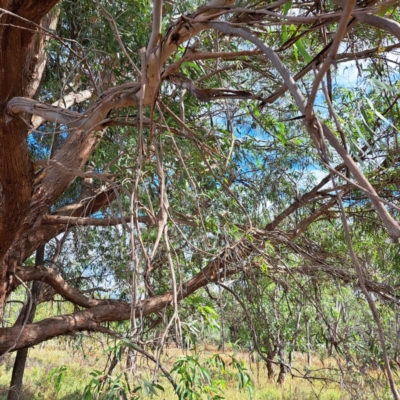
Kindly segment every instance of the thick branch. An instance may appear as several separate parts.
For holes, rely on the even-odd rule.
[[[99,302],[103,304],[69,315],[45,319],[37,323],[26,325],[12,351],[32,346],[54,337],[86,330],[96,330],[99,323],[110,321],[120,321],[130,319],[132,315],[131,304],[114,301],[110,301],[90,299],[90,301]],[[227,277],[237,272],[236,268],[227,270],[228,265],[247,253],[249,249],[247,249],[238,243],[223,251],[221,255],[211,262],[200,272],[183,286],[178,295],[179,300],[185,298],[201,287],[206,285],[221,276]],[[172,290],[161,295],[150,298],[139,303],[134,312],[136,317],[143,317],[163,309],[172,303],[173,297]],[[79,301],[83,305],[87,305],[89,300],[83,295],[79,296],[70,288],[66,288],[61,278],[49,273],[44,279],[56,286],[58,290],[62,289],[64,295]],[[0,355],[14,344],[16,335],[20,332],[21,326],[0,329]],[[35,276],[35,271],[29,270],[25,276]],[[25,278],[22,268],[17,271]],[[39,278],[45,274],[41,271],[37,273]]]
[[[47,105],[34,100],[20,97],[16,97],[8,102],[8,109],[10,113],[17,113],[26,112],[41,117],[45,120],[69,126],[71,128],[78,128],[90,132],[95,129],[99,130],[102,128],[101,123],[106,117],[109,111],[113,108],[118,108],[132,106],[137,104],[139,100],[139,92],[142,85],[134,82],[115,87],[103,93],[98,101],[83,114],[63,109],[65,108]]]
[[[189,24],[182,16],[177,22],[173,28],[171,28],[160,44],[148,57],[147,74],[147,89],[145,95],[145,104],[151,104],[152,100],[158,89],[160,82],[160,68],[178,48],[179,45],[187,41],[198,34],[202,30],[207,29],[207,25],[203,23],[208,15],[211,15],[221,7],[228,7],[234,4],[235,0],[211,0],[204,6],[199,9],[196,13],[192,15],[192,19]],[[212,7],[217,7],[216,9]]]
[[[53,215],[44,215],[41,221],[42,225],[57,225],[61,224],[75,226],[73,225],[84,226],[112,226],[121,224],[124,222],[131,223],[131,218],[130,216],[111,218],[100,218],[78,217],[63,216]],[[137,222],[147,224],[153,226],[157,226],[157,221],[148,216],[139,216]],[[197,227],[198,225],[195,221],[188,219],[187,220],[174,218],[174,222],[180,225],[185,225]]]
[[[378,28],[386,31],[390,33],[400,40],[400,25],[398,22],[381,17],[372,14],[366,13],[357,14],[359,13],[353,15],[356,19],[356,20]]]
[[[148,46],[147,53],[148,55],[153,49],[153,48],[161,38],[161,32],[162,16],[163,0],[154,0],[153,11],[153,18],[152,31]]]
[[[66,109],[70,108],[73,105],[88,100],[92,96],[92,92],[89,90],[84,90],[78,93],[73,92],[66,95],[61,99],[57,101],[52,104],[53,107],[58,107]],[[45,118],[37,115],[34,115],[32,119],[32,126],[31,131],[35,130],[42,124],[47,120]],[[77,116],[76,117],[81,115],[77,113],[73,113]],[[15,110],[19,110],[16,107]]]
[[[70,286],[54,269],[41,266],[34,266],[30,267],[17,267],[14,274],[23,281],[27,282],[30,281],[40,281],[48,284],[59,294],[67,300],[71,301],[73,304],[87,308],[104,305],[114,304],[120,304],[120,302],[113,300],[100,300],[92,298],[88,298],[78,291]],[[16,287],[19,281],[15,281],[15,285]]]
[[[61,294],[66,298],[84,307],[92,307],[87,310],[64,316],[49,318],[34,324],[26,325],[13,351],[26,347],[29,347],[54,337],[86,330],[96,330],[101,322],[128,320],[131,316],[131,304],[122,302],[92,299],[87,298],[68,286],[63,279],[53,271],[43,267],[38,268],[32,267],[19,267],[17,273],[24,279],[30,280],[38,279],[50,284]],[[239,242],[224,251],[193,278],[183,285],[178,294],[178,299],[181,300],[189,296],[198,289],[214,281],[231,276],[239,271],[235,265],[251,253],[254,246],[254,241],[247,244]],[[312,276],[319,272],[324,272],[347,283],[357,283],[356,276],[345,270],[318,263],[317,265],[310,265],[289,269],[285,267],[273,266],[269,267],[269,273],[296,273]],[[149,298],[141,302],[135,309],[135,317],[143,317],[161,310],[172,303],[173,295],[171,290],[162,295]],[[398,301],[398,296],[393,292],[393,287],[366,279],[367,288],[386,299]],[[0,329],[0,354],[7,350],[15,342],[15,335],[19,332],[20,326]]]

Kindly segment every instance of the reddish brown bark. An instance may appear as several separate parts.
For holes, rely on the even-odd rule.
[[[10,3],[0,2],[0,6],[30,21],[26,21],[10,14],[2,14],[0,30],[0,85],[2,89],[0,93],[0,321],[4,309],[6,297],[11,290],[10,279],[16,266],[21,263],[39,247],[65,229],[65,225],[56,225],[51,227],[41,228],[40,224],[41,218],[74,180],[75,176],[69,175],[53,167],[47,167],[35,176],[27,145],[28,120],[24,121],[28,116],[14,115],[6,111],[6,104],[14,97],[35,97],[39,90],[46,61],[43,50],[45,38],[42,33],[36,33],[37,28],[32,22],[38,24],[42,21],[44,27],[54,26],[57,16],[44,17],[58,1],[31,1]],[[101,136],[81,130],[76,130],[71,133],[54,159],[68,168],[82,168],[98,143]],[[108,190],[101,193],[95,193],[92,200],[83,204],[80,198],[68,208],[59,211],[61,215],[69,215],[77,217],[86,216],[97,210],[114,197],[114,193]]]
[[[0,85],[1,89],[0,94],[0,319],[2,318],[7,290],[7,275],[19,257],[10,247],[20,229],[29,207],[33,190],[33,170],[26,142],[27,125],[19,116],[14,118],[6,113],[6,106],[9,100],[16,96],[33,96],[37,91],[32,89],[32,81],[41,77],[34,75],[37,59],[37,40],[41,40],[31,23],[2,12],[0,19]],[[57,2],[56,0],[40,1],[9,2],[0,0],[0,7],[38,24],[41,20]]]

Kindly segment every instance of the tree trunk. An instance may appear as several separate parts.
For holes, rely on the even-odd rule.
[[[280,365],[280,371],[278,377],[277,382],[279,385],[283,385],[284,382],[288,371],[289,371],[288,367],[283,363],[283,354],[284,352],[280,350],[279,353],[279,358],[282,363]],[[289,365],[291,365],[292,361],[292,352],[290,352],[289,355]]]
[[[277,382],[279,385],[283,385],[284,381],[285,381],[286,375],[288,371],[287,367],[285,365],[281,364],[280,367],[280,371],[278,377]]]
[[[272,381],[274,378],[274,372],[273,363],[269,361],[267,361],[266,364],[267,370],[268,380]],[[268,352],[267,354],[267,358],[271,360],[273,360],[276,354],[276,352],[274,351],[272,352]]]
[[[24,96],[30,98],[37,96],[41,83],[46,63],[46,53],[44,49],[46,38],[38,29],[32,29],[32,23],[40,24],[44,28],[54,27],[57,22],[57,15],[52,13],[46,19],[46,15],[59,0],[45,0],[38,2],[34,0],[18,1],[0,1],[0,6],[7,11],[2,14],[2,23],[0,27],[0,78],[0,194],[0,321],[2,321],[7,298],[10,288],[11,277],[16,266],[20,262],[21,248],[10,249],[20,231],[26,231],[26,226],[22,226],[31,203],[34,181],[34,173],[27,142],[27,126],[29,122],[23,117],[13,115],[8,112],[6,106],[11,99],[17,96]]]
[[[307,320],[306,325],[306,332],[307,350],[307,365],[310,367],[312,364],[311,345],[310,341],[309,328],[309,320]]]
[[[15,360],[7,400],[18,400],[21,392],[24,372],[28,353],[28,348],[18,350]],[[18,321],[22,324],[29,324],[33,322],[34,317],[42,283],[39,281],[34,281],[32,285],[31,297],[27,302],[27,306],[22,308]],[[36,251],[36,265],[43,265],[44,259],[44,245]],[[28,303],[30,303],[30,310],[28,304]]]
[[[272,363],[267,361],[266,366],[267,366],[268,378],[268,379],[272,381],[274,377],[274,372],[273,365]]]

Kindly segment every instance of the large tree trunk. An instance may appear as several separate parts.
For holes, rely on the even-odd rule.
[[[20,396],[28,352],[28,348],[24,348],[19,350],[18,351],[15,360],[10,385],[10,389],[8,395],[7,400],[18,400]],[[34,317],[39,298],[42,285],[42,282],[38,281],[33,281],[31,292],[31,297],[21,311],[20,316],[22,316],[21,324],[29,324],[33,322]],[[41,246],[36,253],[36,266],[44,264],[44,246]]]
[[[0,320],[2,320],[10,281],[9,277],[20,260],[20,253],[18,248],[10,249],[22,225],[30,205],[33,191],[34,177],[33,167],[31,162],[26,138],[27,134],[27,121],[19,116],[12,116],[8,114],[6,106],[10,99],[17,96],[33,97],[37,94],[44,68],[41,62],[44,38],[29,21],[39,24],[44,16],[53,8],[58,0],[45,0],[39,2],[32,0],[22,2],[0,0],[0,7],[23,18],[18,18],[10,14],[2,13],[0,29],[0,150]]]

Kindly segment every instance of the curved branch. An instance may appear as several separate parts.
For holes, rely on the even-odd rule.
[[[115,87],[103,93],[98,101],[83,114],[64,109],[63,107],[58,107],[45,104],[35,100],[21,97],[15,97],[8,102],[7,108],[9,112],[15,114],[23,112],[39,116],[48,121],[58,123],[69,126],[71,128],[78,128],[88,132],[102,129],[101,123],[106,117],[109,111],[113,108],[118,108],[132,106],[138,103],[140,94],[141,84],[136,82],[130,82],[116,87]]]
[[[92,92],[89,90],[84,90],[77,93],[73,92],[66,95],[61,99],[55,102],[50,106],[55,107],[59,107],[64,109],[68,109],[73,105],[88,100],[92,96]],[[31,131],[35,130],[42,124],[46,121],[46,118],[36,115],[34,115],[32,119],[32,126]],[[14,109],[18,111],[18,106]],[[78,112],[74,114],[79,115]],[[20,105],[24,102],[20,102]]]
[[[54,269],[41,266],[34,266],[30,267],[17,267],[13,275],[26,282],[31,281],[41,281],[49,285],[59,294],[76,305],[87,308],[98,306],[114,304],[120,304],[121,302],[114,300],[100,300],[92,298],[88,298],[81,293],[76,289],[72,288]],[[18,286],[18,282],[14,282],[14,286]]]
[[[306,110],[306,117],[308,121],[311,121],[314,115],[313,110],[314,103],[319,87],[321,81],[335,59],[338,50],[342,40],[347,30],[347,22],[350,15],[356,3],[356,0],[348,0],[346,4],[340,20],[338,29],[336,33],[335,32],[335,37],[331,46],[327,57],[321,67],[314,81],[311,93],[308,100]]]
[[[41,280],[52,286],[57,293],[76,304],[89,309],[69,315],[50,318],[25,327],[14,350],[34,345],[53,337],[86,330],[97,330],[100,323],[108,321],[119,321],[131,318],[131,304],[112,300],[90,299],[68,285],[54,270],[43,267],[18,267],[15,272],[24,281]],[[283,235],[278,232],[256,231],[247,233],[253,237],[251,241],[246,238],[227,247],[213,260],[195,276],[183,285],[177,294],[178,300],[182,300],[200,288],[212,282],[219,281],[220,277],[226,278],[240,271],[243,261],[258,248],[262,248],[263,244],[267,239],[273,245],[284,244],[299,254],[315,263],[317,261],[318,265],[314,268],[308,266],[304,268],[303,273],[311,275],[316,268],[328,272],[334,271],[317,257],[310,254],[299,246],[292,243],[289,237]],[[173,300],[173,292],[170,290],[161,295],[152,297],[140,302],[134,310],[136,317],[142,317],[161,310],[171,304]],[[5,351],[15,342],[15,336],[22,327],[0,328],[0,353]],[[368,281],[369,289],[384,296],[387,288],[378,283]],[[352,276],[345,274],[340,270],[335,270],[332,275],[348,282],[353,282]],[[391,292],[385,295],[397,299],[396,295]]]
[[[85,310],[69,315],[49,318],[33,324],[28,324],[22,332],[20,338],[13,351],[23,348],[32,346],[54,337],[69,334],[80,331],[98,331],[100,323],[110,321],[119,321],[131,319],[131,304],[112,300],[106,300],[88,299],[81,294],[77,295],[74,289],[66,287],[65,281],[54,272],[44,267],[39,267],[36,272],[34,267],[19,267],[16,272],[24,279],[30,279],[37,278],[55,286],[62,287],[65,296],[80,302],[81,306],[95,305]],[[200,288],[212,283],[219,281],[219,277],[227,278],[241,270],[236,267],[226,269],[229,265],[238,263],[251,253],[255,243],[243,243],[239,242],[228,248],[212,261],[193,278],[186,283],[178,293],[178,301],[186,298]],[[311,276],[319,272],[324,272],[347,283],[357,284],[356,276],[342,269],[319,264],[295,268],[290,268],[275,266],[269,266],[270,273],[298,273]],[[172,303],[173,297],[172,290],[160,295],[149,298],[141,302],[135,309],[135,317],[142,317],[160,311]],[[15,343],[15,335],[20,332],[21,326],[14,326],[10,328],[0,328],[0,355]],[[399,297],[393,292],[392,287],[370,280],[366,280],[366,285],[368,289],[387,299],[399,301]]]
[[[367,24],[386,31],[390,33],[394,36],[400,40],[400,25],[398,22],[381,17],[372,14],[366,13],[357,14],[359,13],[353,15],[357,21],[363,22]]]
[[[99,304],[85,310],[68,315],[49,318],[33,324],[28,324],[22,331],[18,342],[13,349],[13,351],[23,348],[32,346],[55,337],[81,331],[96,331],[100,323],[110,321],[116,321],[129,320],[132,316],[131,304],[112,300],[106,300],[88,299],[68,286],[63,279],[44,267],[39,268],[36,273],[35,267],[19,267],[16,272],[24,279],[31,279],[35,277],[55,286],[59,293],[76,301],[83,307],[95,303]],[[183,285],[178,293],[178,300],[182,300],[200,288],[215,280],[220,276],[228,277],[238,272],[237,268],[226,270],[227,266],[238,259],[242,258],[251,251],[239,242],[227,248],[204,268],[193,278]],[[136,317],[143,317],[163,309],[172,303],[174,293],[170,290],[161,295],[152,297],[140,302],[133,311]],[[16,335],[21,331],[21,326],[14,326],[10,328],[0,328],[0,355],[14,344]]]
[[[41,222],[42,225],[58,225],[60,224],[74,226],[112,226],[121,224],[124,222],[131,223],[131,217],[129,216],[112,218],[104,218],[76,217],[57,215],[44,215]],[[188,219],[175,219],[175,217],[173,221],[179,225],[184,225],[196,227],[199,225],[195,221]],[[141,223],[148,224],[152,226],[157,226],[157,221],[148,216],[138,216],[138,222]]]
[[[80,113],[68,110],[63,107],[44,104],[36,100],[20,97],[15,97],[8,102],[8,111],[15,114],[25,112],[40,117],[39,121],[47,120],[48,121],[58,123],[72,127],[80,127],[83,123],[84,118]]]
[[[189,40],[203,30],[208,28],[204,22],[214,19],[212,15],[215,11],[219,11],[220,7],[228,7],[234,4],[235,0],[211,0],[205,5],[199,8],[199,10],[189,17],[191,18],[189,23],[185,17],[181,17],[169,30],[155,50],[148,55],[147,74],[147,85],[144,100],[144,104],[151,104],[153,98],[159,86],[160,80],[160,68],[178,48],[179,45]]]
[[[339,142],[330,128],[323,123],[316,117],[312,122],[305,121],[305,126],[317,148],[321,149],[324,144],[323,135],[327,139],[329,143],[341,157],[370,200],[386,227],[389,234],[394,242],[397,242],[400,237],[400,226],[387,210],[380,200],[375,190],[348,152]],[[250,41],[263,51],[283,78],[293,97],[301,113],[305,115],[306,107],[306,103],[303,96],[289,72],[274,51],[258,38],[242,28],[236,28],[223,22],[209,22],[207,25],[228,34],[234,34]],[[319,127],[322,127],[322,133]]]
[[[41,222],[42,225],[60,225],[58,224],[73,226],[113,226],[121,224],[124,222],[129,223],[131,222],[131,217],[129,216],[124,217],[108,218],[79,217],[75,217],[56,215],[44,215]],[[145,216],[141,216],[137,219],[140,223],[151,224],[156,224],[150,217]]]

